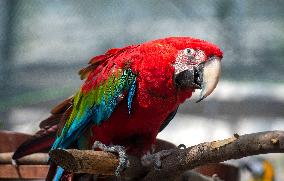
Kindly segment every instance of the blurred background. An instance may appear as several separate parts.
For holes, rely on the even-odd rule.
[[[120,47],[130,44],[135,44],[154,39],[172,36],[190,36],[207,40],[219,45],[224,52],[222,78],[214,94],[204,101],[196,105],[194,97],[181,106],[176,117],[159,137],[173,142],[177,144],[183,143],[188,146],[207,141],[226,138],[235,133],[241,134],[278,129],[284,129],[284,1],[276,0],[267,1],[263,0],[226,0],[206,1],[181,0],[121,1],[112,0],[104,1],[86,0],[82,1],[70,0],[0,0],[0,125],[0,129],[31,133],[37,131],[39,121],[47,117],[51,108],[77,90],[82,82],[77,74],[78,70],[85,65],[91,57],[100,54],[113,47]],[[270,154],[263,156],[272,162],[276,169],[276,181],[284,180],[284,156],[280,154]]]

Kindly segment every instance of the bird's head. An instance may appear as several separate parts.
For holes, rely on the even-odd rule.
[[[216,55],[212,55],[208,56],[205,51],[201,49],[202,47],[197,48],[186,48],[178,52],[174,65],[175,71],[174,79],[176,86],[180,89],[201,89],[200,98],[196,101],[199,102],[211,94],[217,85],[220,76],[221,70],[221,58]]]
[[[219,47],[207,41],[202,40],[189,37],[171,37],[166,39],[158,40],[157,42],[169,45],[175,47],[176,51],[174,60],[172,62],[174,69],[174,76],[173,80],[175,84],[176,88],[182,91],[193,91],[196,89],[201,89],[200,98],[196,101],[199,102],[210,95],[216,87],[220,77],[221,71],[221,61],[223,54]]]
[[[139,73],[138,79],[140,90],[144,90],[145,94],[152,94],[151,100],[155,97],[164,99],[176,99],[178,104],[183,102],[192,95],[195,89],[201,89],[200,97],[197,102],[199,102],[210,95],[216,87],[220,76],[221,66],[222,52],[219,47],[209,42],[202,40],[189,37],[169,37],[171,38],[160,39],[145,43],[140,46],[140,52],[143,56],[143,60],[133,66]]]

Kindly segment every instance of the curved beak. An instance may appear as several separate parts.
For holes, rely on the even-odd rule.
[[[216,87],[218,83],[220,77],[221,71],[221,63],[220,58],[216,57],[213,57],[205,63],[203,69],[203,79],[201,85],[201,89],[202,89],[198,100],[196,101],[197,103],[201,101],[211,94]]]

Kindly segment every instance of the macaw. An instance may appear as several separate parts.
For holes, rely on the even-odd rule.
[[[240,167],[249,171],[251,175],[251,177],[249,181],[274,181],[275,179],[275,173],[273,165],[267,160],[259,157],[257,157],[246,162],[242,163]]]
[[[180,104],[190,97],[196,89],[201,89],[200,97],[197,102],[201,101],[212,93],[216,86],[220,77],[222,52],[218,46],[206,41],[189,37],[169,37],[140,44],[127,46],[122,48],[114,48],[109,50],[104,54],[96,56],[90,60],[88,65],[79,71],[81,79],[85,81],[78,91],[72,96],[54,108],[51,112],[51,116],[40,123],[41,130],[31,139],[22,144],[14,154],[13,159],[17,159],[25,155],[47,149],[64,149],[68,148],[91,149],[93,145],[100,148],[115,145],[123,146],[127,154],[139,156],[145,155],[155,144],[157,134],[172,120]],[[59,179],[64,171],[58,167],[55,179]],[[54,172],[50,171],[49,177],[54,177]],[[118,173],[123,169],[119,168]],[[119,148],[119,153],[123,152]]]

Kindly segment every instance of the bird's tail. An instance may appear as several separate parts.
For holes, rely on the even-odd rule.
[[[12,157],[13,160],[16,160],[24,156],[35,153],[42,152],[47,152],[51,149],[53,144],[56,139],[58,131],[59,132],[61,132],[62,128],[69,117],[71,112],[72,112],[72,107],[73,97],[69,98],[58,105],[51,111],[51,116],[44,120],[39,125],[40,129],[37,133],[20,145],[14,153]],[[59,167],[57,170],[57,165],[51,161],[50,162],[50,167],[46,180],[53,180],[56,178],[60,178],[63,172],[63,169]]]
[[[13,159],[15,160],[27,155],[34,153],[41,152],[48,152],[52,146],[56,138],[57,132],[61,131],[62,127],[63,124],[64,126],[66,120],[69,116],[72,109],[72,105],[73,97],[69,98],[58,105],[51,111],[51,116],[44,120],[39,124],[40,129],[38,132],[19,146],[15,152],[12,158]]]
[[[53,126],[43,128],[40,130],[34,135],[19,146],[14,153],[12,157],[12,159],[16,160],[22,157],[33,153],[44,152],[48,152],[50,149],[56,137],[56,134],[58,129],[58,125],[56,123],[55,125],[51,125]]]
[[[54,181],[59,181],[61,178],[64,172],[64,169],[62,167],[58,166],[54,177],[53,180]]]

